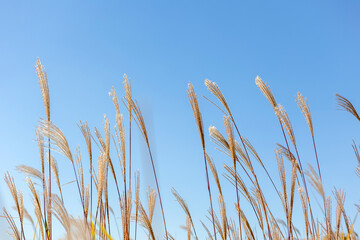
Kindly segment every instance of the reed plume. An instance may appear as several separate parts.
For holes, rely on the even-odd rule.
[[[129,188],[130,192],[132,188],[131,186],[132,166],[132,158],[131,149],[132,151],[131,142],[132,144],[131,136],[132,136],[131,132],[132,128],[131,126],[132,120],[132,98],[131,87],[130,83],[126,74],[124,74],[123,80],[124,78],[123,85],[125,90],[125,94],[126,100],[128,104],[127,109],[128,109],[129,121],[129,182]],[[128,231],[130,234],[130,224],[128,224]],[[126,213],[128,214],[128,218],[130,218],[130,213]],[[124,141],[125,143],[125,138]],[[125,148],[124,151],[125,153]]]
[[[188,85],[187,93],[191,105],[195,120],[199,133],[203,151],[205,167],[207,185],[210,203],[210,211],[212,219],[214,235],[215,240],[217,239],[216,237],[216,233],[214,219],[214,214],[212,202],[211,192],[208,174],[208,171],[206,157],[205,143],[203,125],[202,118],[197,99],[193,86],[190,82]]]
[[[3,209],[3,216],[8,222],[10,234],[14,239],[23,240],[27,238],[46,240],[53,240],[52,230],[60,226],[65,234],[63,238],[68,240],[83,239],[99,240],[113,239],[114,227],[118,228],[119,239],[132,239],[130,232],[130,223],[135,220],[135,240],[137,236],[137,223],[144,227],[149,239],[156,240],[153,224],[157,195],[159,198],[166,240],[175,238],[167,231],[165,217],[152,155],[149,136],[139,105],[132,97],[129,78],[124,74],[125,97],[121,98],[129,113],[129,137],[126,143],[124,118],[121,112],[115,89],[111,89],[110,93],[115,109],[116,117],[114,127],[116,133],[112,135],[110,122],[105,115],[103,124],[104,135],[96,128],[93,136],[87,123],[80,121],[78,125],[85,140],[90,167],[88,173],[79,147],[72,153],[68,142],[62,131],[50,121],[50,105],[49,90],[46,72],[38,59],[36,67],[46,114],[46,118],[40,120],[36,135],[41,165],[39,170],[27,165],[20,165],[15,169],[25,175],[28,189],[31,195],[34,212],[26,210],[26,195],[15,185],[15,181],[7,171],[4,178],[15,204],[13,217],[7,209]],[[189,83],[187,91],[199,134],[204,157],[205,170],[210,204],[210,208],[205,215],[214,227],[210,230],[200,221],[209,239],[216,239],[218,235],[223,240],[258,239],[261,234],[264,239],[284,240],[307,239],[358,239],[354,228],[356,219],[351,218],[345,208],[345,191],[334,189],[332,195],[326,196],[323,184],[315,142],[313,122],[307,100],[299,92],[296,100],[305,118],[311,134],[317,163],[318,171],[310,166],[307,173],[302,167],[294,130],[289,117],[283,106],[277,103],[268,85],[257,76],[255,82],[271,105],[279,121],[286,145],[276,144],[276,158],[280,180],[279,189],[274,182],[266,166],[268,162],[259,154],[249,140],[241,135],[225,97],[216,83],[205,79],[206,88],[221,102],[219,106],[207,99],[223,113],[226,136],[221,134],[214,125],[209,127],[210,137],[218,149],[231,159],[231,163],[225,164],[223,176],[236,190],[237,198],[235,209],[239,219],[239,224],[229,217],[231,213],[227,212],[225,199],[226,189],[220,184],[221,180],[213,160],[207,153],[203,121],[194,87]],[[132,181],[131,162],[131,123],[133,119],[138,126],[148,148],[156,185],[157,192],[149,187],[146,197],[147,208],[140,202],[140,174],[135,172],[135,197],[133,202],[131,182]],[[258,179],[260,166],[266,173],[278,195],[285,212],[285,220],[279,220],[271,203],[277,199],[270,195],[271,201],[267,201],[264,194],[268,192],[266,185],[259,184],[265,179]],[[84,214],[83,220],[72,215],[64,202],[71,204],[73,199],[63,199],[63,186],[72,187],[76,182]],[[57,163],[51,153],[54,149],[70,160],[76,179],[63,184]],[[187,239],[199,239],[195,228],[196,222],[191,216],[188,204],[173,188],[172,193],[186,215],[185,231]],[[321,196],[324,206],[320,207],[325,217],[314,220],[307,188],[308,181]],[[122,223],[122,237],[117,224],[117,217],[112,208],[112,185],[109,181],[109,174],[113,175],[118,195]],[[302,236],[294,223],[293,216],[297,208],[296,186],[303,212],[305,235]],[[214,212],[208,172],[208,165],[218,190],[218,215]],[[360,121],[359,116],[351,102],[340,95],[336,95],[339,107],[350,113]],[[353,149],[358,163],[356,174],[360,176],[360,155],[358,146],[353,142]],[[240,207],[239,193],[251,208]],[[116,153],[121,167],[118,172],[112,157]],[[117,180],[120,173],[124,183],[123,188],[119,187]],[[57,187],[56,193],[51,190],[53,177]],[[98,148],[98,156],[92,148],[93,140]],[[283,161],[284,156],[290,160],[291,168]],[[96,202],[96,211],[93,218],[93,197]],[[261,165],[253,167],[253,157]],[[110,213],[114,216],[115,220],[110,222]],[[298,173],[302,176],[302,184],[298,179]],[[336,211],[332,212],[333,202],[336,206]],[[132,204],[135,204],[135,212],[132,212]],[[289,138],[293,146],[288,145]],[[93,163],[93,157],[99,160]],[[92,187],[93,183],[95,188],[93,194]],[[112,151],[114,145],[116,152]]]
[[[142,204],[140,202],[139,206],[139,210],[140,212],[139,219],[140,223],[148,230],[148,235],[151,240],[155,240],[155,236],[153,230],[151,221]]]
[[[236,165],[237,160],[235,148],[235,143],[233,129],[229,117],[224,117],[223,122],[224,120],[224,125],[226,130],[228,142],[229,144],[229,149],[231,153],[231,157],[233,161],[233,167],[235,172],[235,176],[237,174],[237,170]],[[235,178],[235,187],[237,200],[237,204],[239,207],[240,209],[240,202],[238,190],[238,184]],[[241,228],[242,224],[241,219],[240,212],[238,212],[238,217],[240,229],[240,235],[242,239],[242,235]],[[247,159],[245,156],[244,159]],[[249,166],[250,168],[250,164],[248,164]]]
[[[41,63],[39,59],[38,57],[36,62],[35,69],[37,73],[40,87],[43,100],[46,114],[46,118],[49,123],[50,121],[50,98],[47,74],[44,67]],[[49,239],[52,239],[52,222],[51,211],[52,213],[51,207],[52,203],[51,198],[52,193],[51,186],[52,188],[51,173],[51,147],[50,138],[48,138],[48,160],[49,158],[48,173],[49,180],[48,187],[48,192],[49,192],[48,196],[49,198],[45,200],[49,205],[47,209],[46,207],[47,214],[47,218],[46,223],[49,233]]]
[[[49,122],[50,120],[50,101],[49,88],[48,83],[47,74],[44,67],[41,63],[39,58],[37,58],[35,68],[38,78],[42,96],[45,108],[47,119]]]
[[[276,111],[277,103],[273,94],[269,86],[258,76],[256,76],[255,81],[256,84],[263,94],[267,99],[270,104],[273,108],[276,113]]]
[[[337,105],[343,110],[348,112],[354,116],[358,121],[360,121],[360,117],[357,112],[355,108],[351,102],[346,98],[338,94],[334,94],[336,95]]]
[[[23,226],[23,216],[24,218],[23,211],[24,208],[23,203],[23,196],[22,192],[17,190],[15,183],[13,178],[11,177],[9,172],[6,172],[4,180],[7,185],[9,189],[13,199],[15,203],[16,210],[18,214],[20,222],[21,231],[20,234],[21,238],[23,237],[25,238]],[[6,210],[4,208],[4,213],[7,214]]]

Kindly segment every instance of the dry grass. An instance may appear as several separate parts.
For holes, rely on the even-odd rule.
[[[124,74],[124,95],[121,99],[127,111],[122,114],[115,88],[111,89],[110,95],[114,105],[116,114],[114,133],[106,116],[103,123],[104,135],[97,129],[92,133],[87,123],[81,121],[78,125],[86,143],[87,152],[86,157],[89,162],[89,169],[85,169],[80,147],[73,153],[64,134],[50,119],[50,102],[49,87],[45,69],[37,59],[35,68],[37,73],[45,109],[46,118],[40,120],[36,133],[40,156],[41,170],[21,164],[16,170],[26,175],[26,180],[32,199],[32,204],[24,204],[23,190],[18,189],[12,176],[7,172],[4,178],[14,202],[15,215],[3,208],[3,214],[8,222],[10,235],[17,240],[29,239],[50,240],[55,239],[52,234],[54,228],[63,228],[64,239],[89,239],[93,240],[114,239],[115,229],[119,231],[119,239],[137,239],[138,223],[142,226],[150,239],[176,239],[167,231],[165,215],[150,145],[150,141],[145,122],[139,105],[132,95],[129,78]],[[310,165],[305,169],[302,165],[293,127],[289,116],[282,105],[278,104],[269,86],[260,77],[256,77],[255,82],[272,107],[279,122],[285,142],[277,145],[275,152],[278,169],[278,176],[271,176],[268,171],[268,165],[247,138],[242,135],[231,111],[230,106],[217,84],[209,80],[205,80],[205,85],[220,103],[219,105],[208,97],[204,97],[223,114],[224,134],[214,126],[209,127],[210,138],[231,163],[224,162],[223,179],[219,173],[213,160],[208,154],[208,148],[199,103],[192,84],[188,84],[187,92],[200,138],[201,149],[203,154],[209,201],[209,211],[205,213],[207,221],[198,221],[190,214],[191,206],[172,188],[172,193],[185,214],[183,229],[186,231],[186,239],[220,239],[224,240],[255,239],[340,239],[358,239],[355,226],[357,213],[351,213],[350,217],[345,209],[345,191],[335,189],[332,194],[325,193],[316,146],[313,122],[308,101],[298,92],[296,101],[310,130],[315,158],[312,164],[316,163],[317,169]],[[136,123],[147,145],[157,190],[148,187],[146,203],[140,201],[140,172],[132,173],[131,145],[132,121]],[[55,150],[67,158],[72,168],[80,201],[78,206],[83,209],[83,216],[72,216],[68,210],[69,202],[63,195],[60,172],[53,154]],[[159,202],[163,220],[164,236],[156,236],[153,226],[154,213],[157,199]],[[349,100],[340,95],[336,95],[339,107],[348,112],[360,121],[358,113]],[[236,197],[226,203],[223,194],[224,183],[234,187]],[[121,229],[117,229],[118,225],[110,221],[110,215],[116,207],[120,209]],[[217,192],[218,212],[213,207],[213,198],[215,194],[211,187],[208,167],[210,168]],[[258,176],[265,173],[274,190],[266,189],[258,179]],[[359,148],[354,141],[353,147],[357,162],[356,173],[360,178],[360,159]],[[293,218],[295,210],[302,211],[303,230],[294,225],[300,221]],[[315,198],[309,198],[308,184],[314,189],[321,200],[318,205]],[[208,237],[198,236],[197,226],[200,222]],[[283,213],[276,212],[272,205],[277,201],[283,206]],[[33,228],[33,232],[24,231],[24,223],[30,223]],[[116,186],[117,194],[112,194],[110,187],[112,180]],[[129,127],[124,124],[124,113],[129,116]],[[116,195],[118,202],[117,206],[111,206],[112,199]],[[274,177],[279,177],[280,185],[275,184]],[[57,188],[51,188],[53,176]],[[268,191],[275,191],[276,195],[269,197]],[[117,163],[122,171],[116,172]],[[314,216],[313,209],[321,215]],[[130,183],[134,180],[134,189]],[[236,215],[238,220],[230,218]],[[58,221],[52,222],[53,216]],[[26,207],[34,210],[28,212]],[[134,226],[133,232],[129,226]]]

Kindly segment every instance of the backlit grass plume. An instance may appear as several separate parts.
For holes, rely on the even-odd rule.
[[[123,95],[113,87],[110,91],[109,103],[114,105],[115,115],[105,114],[102,126],[91,126],[85,121],[78,122],[79,134],[84,142],[84,149],[72,146],[65,136],[66,130],[60,128],[61,124],[50,118],[50,100],[48,78],[44,67],[37,58],[35,67],[45,108],[45,117],[40,120],[35,132],[35,137],[39,152],[39,169],[23,163],[15,169],[25,176],[25,189],[21,189],[9,172],[5,174],[4,180],[14,204],[14,208],[4,209],[2,216],[8,221],[8,232],[14,240],[49,240],[62,239],[66,240],[159,239],[205,239],[240,240],[244,239],[295,240],[354,240],[359,239],[356,219],[360,206],[355,212],[348,209],[344,190],[335,189],[330,193],[326,192],[327,187],[321,176],[320,161],[315,143],[316,127],[308,102],[302,94],[297,93],[296,102],[304,116],[311,134],[314,156],[306,154],[309,166],[303,166],[301,157],[303,141],[296,141],[295,134],[298,129],[291,123],[291,117],[282,105],[278,104],[268,84],[257,76],[254,82],[270,104],[275,113],[281,129],[282,139],[274,139],[273,147],[275,155],[265,156],[256,148],[250,132],[246,137],[240,133],[240,129],[249,127],[237,122],[229,106],[237,100],[228,101],[216,83],[206,79],[205,86],[220,104],[205,97],[220,113],[218,117],[223,119],[223,126],[211,125],[208,129],[210,137],[209,145],[205,136],[203,119],[193,85],[189,83],[187,87],[187,94],[196,124],[193,129],[200,135],[199,150],[203,153],[208,201],[203,204],[210,207],[199,220],[189,213],[193,202],[201,198],[197,195],[184,199],[174,188],[161,190],[171,192],[183,211],[182,225],[179,230],[182,234],[168,232],[167,226],[175,227],[167,222],[180,216],[170,216],[170,211],[165,215],[166,206],[161,197],[159,180],[155,168],[150,139],[145,120],[138,103],[133,96],[128,75],[123,76]],[[139,161],[136,154],[132,154],[132,121],[137,125],[147,147],[155,183],[154,189],[150,186],[140,187],[140,171],[132,170],[133,162]],[[352,103],[346,98],[337,94],[336,99],[339,107],[352,115],[360,122],[360,118]],[[353,141],[353,148],[357,164],[355,172],[360,178],[360,147]],[[165,234],[157,232],[155,215],[157,211],[161,211]],[[277,166],[278,170],[277,174],[268,166]],[[70,175],[62,174],[65,169],[70,169]],[[218,150],[220,154],[212,154],[212,148]],[[57,158],[56,153],[63,155],[66,159]],[[197,181],[198,176],[185,176]],[[52,176],[56,185],[52,188]],[[317,169],[311,166],[316,161]],[[158,199],[160,208],[156,208]],[[28,196],[32,201],[26,202]],[[213,200],[216,191],[217,199]],[[204,175],[203,171],[197,175]],[[209,177],[208,167],[211,172]],[[310,195],[313,191],[316,195]]]
[[[216,235],[214,214],[212,201],[211,190],[209,179],[207,163],[206,158],[205,141],[203,125],[202,117],[200,111],[196,94],[195,93],[193,86],[190,82],[188,86],[187,92],[188,96],[194,116],[195,120],[199,133],[203,151],[206,177],[208,191],[210,203],[210,212],[212,220],[213,226],[214,236],[215,240],[217,239]]]

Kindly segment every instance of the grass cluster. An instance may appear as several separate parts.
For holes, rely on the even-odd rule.
[[[79,122],[78,126],[84,138],[87,148],[87,158],[90,168],[83,170],[83,161],[80,150],[72,151],[64,134],[51,120],[50,96],[46,71],[38,59],[35,67],[39,81],[46,114],[46,118],[40,120],[36,133],[37,142],[39,149],[41,166],[40,170],[24,165],[16,167],[25,174],[33,202],[32,206],[24,206],[22,190],[17,188],[14,180],[7,171],[5,180],[15,204],[14,208],[17,215],[11,215],[7,209],[2,209],[9,225],[9,232],[14,239],[21,240],[29,239],[54,240],[53,229],[63,227],[66,239],[114,239],[114,225],[109,221],[114,208],[119,208],[121,213],[121,240],[138,239],[138,225],[146,230],[149,239],[156,239],[152,223],[157,199],[160,205],[164,230],[164,240],[175,239],[166,228],[166,212],[164,208],[145,122],[139,105],[133,97],[129,80],[125,74],[123,83],[125,95],[119,99],[114,88],[110,92],[116,113],[116,125],[112,128],[106,115],[103,124],[103,136],[97,128],[92,132],[86,122]],[[187,93],[194,116],[203,152],[204,176],[207,180],[208,202],[209,210],[206,214],[210,224],[201,223],[207,234],[207,239],[237,240],[262,238],[271,240],[284,239],[359,239],[354,226],[357,217],[351,219],[344,207],[345,195],[344,191],[335,189],[331,194],[325,192],[321,175],[321,165],[317,155],[316,142],[310,109],[306,99],[298,92],[296,101],[308,125],[316,161],[306,169],[302,162],[291,121],[283,106],[278,104],[268,85],[258,77],[254,81],[273,109],[286,145],[278,144],[275,152],[281,186],[276,185],[266,166],[250,141],[241,134],[228,103],[217,84],[205,79],[205,85],[217,100],[213,101],[207,98],[210,104],[215,105],[223,115],[224,134],[212,125],[208,130],[211,139],[226,156],[231,159],[231,164],[224,163],[224,177],[233,187],[236,198],[231,202],[225,202],[218,172],[205,144],[205,131],[197,97],[192,84],[188,85]],[[140,174],[132,169],[132,137],[133,122],[138,127],[146,144],[157,189],[147,188],[147,203],[140,201]],[[73,185],[81,200],[78,205],[82,210],[81,216],[73,217],[66,206],[57,163],[53,156],[54,151],[61,153],[70,161],[76,184]],[[186,214],[185,229],[187,233],[187,239],[199,239],[187,202],[172,188],[172,194]],[[360,121],[360,117],[350,101],[340,95],[336,95],[339,106]],[[265,197],[264,191],[268,191],[259,183],[258,174],[265,174],[277,195],[270,200]],[[303,213],[304,231],[300,231],[293,223],[294,209],[301,209]],[[277,214],[272,209],[271,203],[277,200],[282,204],[284,220],[279,220]],[[321,201],[319,205],[313,202],[309,196],[310,187],[316,191]],[[360,177],[360,158],[359,149],[354,142],[353,148],[358,162],[356,172]],[[122,102],[129,121],[127,127],[118,101]],[[111,180],[116,185],[116,194],[109,194],[109,184]],[[34,230],[30,232],[24,230],[25,220],[32,224]],[[236,214],[234,219],[228,217],[226,203]],[[117,206],[110,206],[108,198],[117,198]],[[217,201],[219,208],[217,213],[213,206]],[[249,210],[242,206],[245,201],[249,206]],[[121,172],[116,171],[115,165],[120,166]],[[28,212],[29,207],[33,208],[33,215]],[[283,159],[290,161],[286,165]],[[300,206],[294,206],[297,201]],[[313,213],[320,212],[320,216]]]

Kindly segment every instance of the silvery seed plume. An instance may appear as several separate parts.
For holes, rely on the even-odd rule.
[[[58,220],[64,228],[69,236],[70,234],[71,236],[71,230],[70,217],[62,201],[57,194],[53,194],[52,200],[53,206],[53,213]]]
[[[55,179],[58,189],[60,193],[61,199],[63,200],[61,184],[59,175],[59,171],[57,162],[53,157],[52,155],[50,156],[52,160],[51,161],[51,168],[53,173],[55,177]]]
[[[153,216],[155,207],[156,199],[156,192],[149,186],[147,194],[148,211],[148,215],[150,223],[152,223]]]
[[[38,57],[36,62],[35,69],[37,73],[39,81],[40,89],[41,87],[41,92],[45,108],[46,112],[47,120],[50,121],[50,103],[49,90],[47,76],[45,69],[43,65],[42,66]]]
[[[79,129],[80,127],[81,133],[82,133],[86,143],[88,151],[90,165],[92,165],[92,149],[91,138],[91,134],[90,129],[87,122],[86,121],[84,122],[80,121],[80,123],[78,125]]]
[[[274,110],[275,111],[277,104],[277,103],[269,86],[264,82],[263,81],[258,75],[255,79],[255,82],[256,84],[263,94],[267,99],[269,103],[270,103]]]
[[[198,103],[196,95],[192,84],[190,83],[188,83],[188,87],[187,92],[188,96],[192,109],[195,119],[198,129],[200,136],[203,149],[205,149],[205,143],[203,127],[202,117],[200,112]]]
[[[227,238],[228,231],[227,230],[227,222],[226,207],[224,199],[222,195],[219,195],[219,207],[221,220],[222,230],[223,239],[226,240]]]
[[[206,154],[206,159],[212,173],[216,184],[218,188],[219,194],[222,195],[222,190],[220,182],[216,168],[214,163],[212,159]]]
[[[225,152],[229,152],[229,145],[227,141],[224,137],[217,129],[215,126],[210,126],[209,129],[209,133],[212,141],[217,145]]]
[[[42,181],[42,173],[38,170],[29,166],[24,165],[20,165],[16,167],[16,170],[20,172],[25,174],[26,176],[30,176],[37,179]]]
[[[131,116],[132,104],[131,106],[132,98],[131,85],[128,78],[126,74],[124,74],[123,80],[124,78],[123,84],[125,91],[126,96],[126,100],[128,104],[129,115],[129,119],[131,120]]]
[[[310,181],[310,182],[313,187],[324,200],[325,200],[325,193],[323,187],[323,186],[320,179],[318,175],[314,169],[309,163],[308,165],[309,169],[310,170],[306,172],[306,175],[309,177]]]
[[[98,208],[100,201],[100,200],[102,197],[103,190],[105,181],[106,173],[107,158],[105,154],[106,153],[101,153],[98,159],[98,184],[97,188],[98,192],[97,209]]]
[[[296,101],[302,112],[304,116],[309,127],[310,131],[312,135],[313,136],[314,136],[313,127],[312,119],[310,109],[306,98],[304,98],[302,94],[299,91],[297,95]]]
[[[223,120],[227,135],[228,145],[229,143],[229,148],[233,162],[233,164],[236,172],[236,158],[235,145],[233,129],[231,124],[230,119],[229,117],[224,116]]]
[[[230,116],[232,116],[230,109],[225,98],[220,89],[216,83],[211,81],[207,79],[205,80],[205,84],[209,91],[214,95],[215,95],[225,108],[229,115]]]
[[[48,137],[57,148],[56,150],[65,156],[72,162],[73,162],[73,157],[70,150],[67,140],[62,132],[56,125],[51,122],[44,119],[41,119],[39,123],[38,129],[40,133],[44,136]]]
[[[282,105],[278,104],[278,105],[276,108],[277,115],[285,127],[285,129],[293,145],[296,146],[296,144],[294,132],[289,118],[287,113]]]

